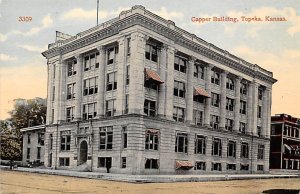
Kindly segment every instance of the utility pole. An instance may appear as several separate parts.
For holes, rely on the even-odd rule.
[[[99,0],[97,0],[97,26],[98,24],[98,18],[99,6]]]

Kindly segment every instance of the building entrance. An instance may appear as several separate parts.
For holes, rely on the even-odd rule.
[[[78,165],[84,164],[87,160],[88,152],[88,146],[86,141],[82,141],[80,145],[79,154],[79,160]]]

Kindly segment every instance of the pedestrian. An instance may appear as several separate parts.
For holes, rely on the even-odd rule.
[[[111,160],[107,159],[109,160],[106,160],[106,163],[107,173],[109,173],[111,166]]]

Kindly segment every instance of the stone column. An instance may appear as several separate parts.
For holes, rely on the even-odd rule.
[[[76,78],[75,99],[75,114],[74,119],[77,121],[81,120],[82,116],[81,112],[82,102],[82,81],[83,83],[82,76],[83,58],[82,54],[79,54],[75,56],[75,57],[77,61],[77,65],[76,63],[77,69],[76,74]]]
[[[97,109],[98,118],[100,118],[104,116],[104,114],[105,106],[104,108],[105,102],[104,104],[105,99],[104,98],[105,94],[106,90],[105,92],[106,72],[106,51],[104,46],[100,46],[96,48],[99,52],[100,56],[99,62],[98,79],[98,97],[97,101],[98,111]]]
[[[239,132],[240,113],[240,94],[241,80],[242,78],[241,77],[237,77],[235,81],[235,99],[234,116],[234,130],[235,132]]]
[[[228,72],[227,71],[223,71],[221,74],[221,90],[220,101],[221,99],[220,108],[220,129],[221,129],[225,130],[226,114],[226,81]]]
[[[161,84],[160,84],[159,88],[158,99],[158,116],[163,117],[167,116],[166,115],[165,111],[166,103],[166,80],[167,56],[167,45],[163,45],[163,46],[161,49],[160,62],[159,67],[159,71],[158,71],[162,81],[165,83]]]
[[[193,120],[193,99],[194,85],[193,81],[194,79],[193,72],[194,74],[194,69],[195,57],[191,56],[190,60],[188,61],[187,72],[187,87],[186,104],[186,110],[187,120],[186,118],[187,123],[192,124]]]
[[[62,123],[65,119],[65,103],[64,103],[66,99],[66,69],[65,62],[60,57],[60,61],[58,65],[58,73],[59,75],[57,79],[57,86],[55,89],[57,93],[57,107],[56,105],[57,111],[57,123]]]
[[[211,98],[206,98],[205,102],[204,117],[204,125],[208,127],[210,127],[210,119],[211,103]],[[208,94],[211,94],[211,70],[214,66],[211,64],[210,64],[206,67],[205,82],[205,88]]]
[[[263,129],[265,132],[265,136],[266,138],[270,138],[270,134],[271,120],[271,112],[272,96],[272,88],[266,88],[265,92],[266,94],[266,106],[265,103],[263,108],[266,113],[264,114],[266,114],[264,119],[265,119],[266,126],[265,129]]]
[[[131,47],[130,68],[130,72],[129,95],[129,106],[128,104],[129,111],[128,109],[129,114],[143,114],[144,98],[144,69],[145,53],[146,37],[143,33],[135,32],[131,34]]]
[[[126,62],[125,43],[125,37],[121,37],[118,41],[119,45],[118,62],[117,76],[117,80],[116,105],[116,115],[122,115],[125,107],[124,108],[125,96],[125,88],[126,70]]]
[[[253,126],[253,105],[254,107],[253,102],[253,88],[251,83],[248,83],[248,89],[247,93],[248,91],[247,102],[247,108],[246,112],[247,116],[247,123],[246,132],[247,134],[251,134]]]
[[[254,79],[253,85],[252,83],[253,91],[253,102],[252,106],[253,110],[253,119],[252,134],[255,136],[257,136],[257,120],[258,120],[257,116],[258,108],[258,89],[259,85]]]
[[[47,67],[47,76],[48,74],[47,79],[47,109],[46,120],[46,124],[50,124],[51,122],[49,121],[53,120],[51,113],[52,107],[52,89],[53,85],[52,82],[54,81],[54,77],[52,77],[53,73],[52,67],[53,69],[54,64],[49,63],[49,61],[48,60]]]
[[[174,80],[174,67],[175,51],[174,47],[169,46],[167,50],[167,63],[166,65],[168,74],[167,72],[166,77],[166,96],[165,101],[166,111],[166,115],[167,119],[172,120],[173,120],[173,104]]]

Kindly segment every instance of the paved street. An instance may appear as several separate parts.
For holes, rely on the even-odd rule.
[[[1,178],[0,189],[2,194],[14,193],[31,194],[36,194],[41,193],[45,194],[70,193],[98,193],[117,194],[121,193],[123,194],[127,193],[134,194],[166,194],[170,193],[189,194],[237,193],[261,193],[263,190],[279,188],[300,189],[300,178],[268,179],[239,180],[227,181],[202,182],[172,183],[149,183],[141,184],[99,180],[95,179],[88,179],[62,176],[41,174],[13,171],[0,171]]]

